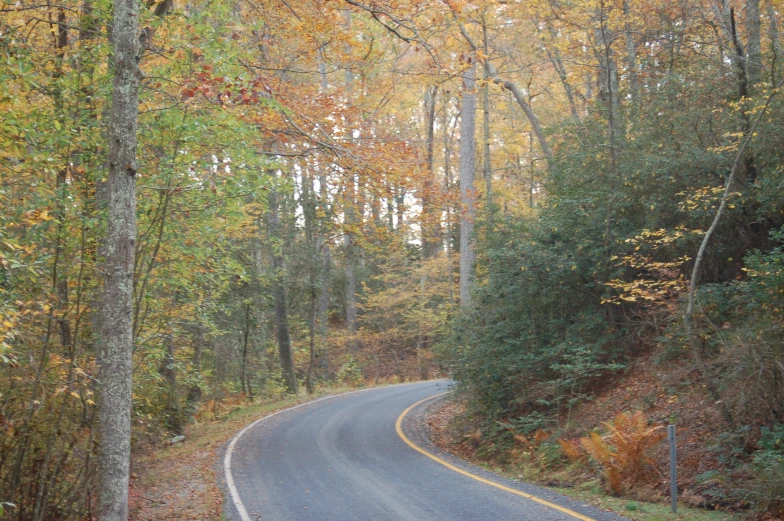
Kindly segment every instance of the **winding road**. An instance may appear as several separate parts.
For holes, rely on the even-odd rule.
[[[438,400],[430,399],[449,390],[447,382],[436,381],[377,388],[318,400],[264,418],[239,433],[230,443],[224,456],[223,465],[228,490],[227,517],[236,521],[571,521],[624,521],[622,517],[593,508],[545,489],[503,478],[447,454],[432,445],[427,438],[424,418],[427,408]]]

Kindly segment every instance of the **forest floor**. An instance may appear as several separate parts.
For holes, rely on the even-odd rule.
[[[231,411],[214,420],[190,425],[186,428],[184,441],[140,450],[133,454],[130,493],[130,521],[218,521],[223,519],[223,493],[218,481],[215,468],[220,448],[245,426],[276,411],[321,397],[353,390],[348,387],[334,387],[321,390],[312,396],[302,395],[271,402],[236,405]]]
[[[663,362],[651,354],[638,360],[623,377],[597,392],[594,398],[571,411],[558,430],[560,438],[573,441],[595,429],[604,431],[603,422],[611,422],[616,415],[628,411],[643,411],[651,423],[661,425],[672,423],[678,424],[679,486],[681,492],[678,515],[671,514],[668,491],[668,447],[663,442],[653,455],[660,475],[659,481],[643,489],[634,490],[624,497],[615,497],[606,493],[598,474],[584,465],[570,464],[553,464],[551,456],[531,445],[518,444],[514,447],[501,448],[492,441],[483,439],[476,425],[464,415],[465,407],[458,400],[444,400],[429,418],[432,440],[440,447],[462,458],[511,478],[549,487],[598,507],[614,511],[633,520],[646,521],[672,521],[677,520],[716,521],[748,519],[742,514],[736,514],[729,511],[742,509],[742,505],[724,504],[728,511],[702,508],[711,501],[703,495],[700,477],[718,469],[721,455],[720,413],[689,368],[678,362]]]

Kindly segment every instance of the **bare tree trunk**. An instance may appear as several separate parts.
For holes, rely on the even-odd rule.
[[[715,232],[726,208],[728,199],[743,161],[744,156],[758,126],[775,96],[784,83],[780,82],[768,97],[765,104],[758,114],[755,120],[744,133],[744,137],[737,151],[720,203],[710,227],[704,236],[696,256],[689,284],[687,308],[683,318],[685,332],[690,345],[693,357],[706,387],[720,408],[724,419],[728,426],[735,428],[734,419],[728,406],[721,398],[718,385],[710,372],[704,359],[699,339],[694,331],[693,318],[695,310],[696,295],[706,250],[712,236]]]
[[[471,65],[463,72],[463,90],[461,110],[461,122],[459,156],[460,168],[460,297],[460,306],[467,309],[471,303],[471,293],[473,285],[475,256],[473,242],[473,230],[475,211],[475,191],[473,186],[475,171],[475,139],[476,97],[476,65],[475,58],[471,57]]]
[[[640,100],[639,77],[637,68],[636,49],[633,32],[629,23],[627,22],[624,32],[627,54],[627,67],[628,71],[631,100],[633,107],[637,108]],[[623,0],[623,8],[624,16],[628,19],[630,15],[630,8],[627,0]]]
[[[132,354],[133,344],[132,315],[134,251],[136,236],[136,199],[135,188],[139,82],[140,72],[137,65],[139,46],[138,26],[139,2],[135,0],[115,0],[112,33],[114,66],[113,77],[112,108],[110,117],[108,175],[108,225],[106,242],[105,287],[102,322],[104,347],[101,359],[100,376],[102,395],[100,401],[101,456],[99,485],[100,495],[99,521],[128,521],[128,493],[131,438],[130,426],[132,402]]]
[[[440,248],[440,241],[441,229],[440,220],[441,212],[439,206],[434,202],[435,194],[434,144],[435,122],[435,114],[437,86],[427,90],[425,96],[425,124],[426,134],[425,138],[426,152],[426,175],[424,180],[421,199],[422,203],[422,221],[421,225],[422,241],[422,254],[424,259],[428,259],[437,255]]]
[[[526,100],[523,92],[514,82],[500,78],[497,72],[488,59],[485,59],[485,64],[487,75],[495,83],[510,91],[528,119],[536,136],[542,150],[548,160],[553,156],[540,122],[530,105]],[[475,52],[479,50],[468,33],[464,26],[460,23],[459,27],[462,35],[473,51]],[[464,76],[464,85],[465,83],[465,74]]]
[[[166,414],[168,417],[168,427],[171,432],[178,435],[182,433],[183,427],[179,407],[179,403],[177,393],[177,382],[175,368],[175,362],[174,341],[172,333],[165,335],[164,342],[166,349],[166,353],[160,367],[160,372],[166,382],[165,401]]]
[[[444,171],[444,189],[446,194],[450,193],[452,184],[451,161],[451,152],[452,136],[449,130],[449,101],[446,96],[446,92],[444,92],[443,113],[442,119],[443,133]],[[452,211],[451,204],[447,201],[446,208],[446,229],[445,238],[449,292],[449,300],[450,304],[454,304],[454,286],[453,249]]]
[[[327,375],[329,375],[329,356],[327,342],[330,297],[331,265],[332,265],[330,244],[326,240],[326,233],[322,228],[318,242],[319,249],[322,254],[322,267],[319,279],[319,290],[317,318],[318,328],[319,344],[322,350],[325,361]],[[320,175],[319,180],[321,195],[321,208],[324,215],[330,215],[329,197],[326,176]]]
[[[777,81],[777,73],[778,63],[782,56],[782,49],[779,37],[779,33],[777,15],[776,9],[773,0],[767,0],[767,13],[769,21],[769,36],[771,44],[771,55],[772,53],[770,81],[771,85],[775,85]]]
[[[298,383],[296,377],[288,323],[287,300],[284,276],[284,261],[280,243],[278,196],[273,190],[269,197],[269,221],[270,237],[277,240],[278,244],[273,244],[272,264],[275,280],[273,288],[273,296],[275,312],[276,333],[278,346],[278,351],[281,368],[281,376],[289,392],[296,394],[298,390]]]
[[[750,90],[755,90],[755,86],[761,81],[762,62],[761,41],[761,27],[760,4],[760,0],[748,0],[745,13],[745,22],[747,38],[746,53],[746,71]]]
[[[357,248],[353,234],[350,233],[346,235],[346,249],[345,272],[346,276],[345,299],[346,329],[349,335],[348,345],[347,345],[349,352],[354,353],[358,351],[359,347],[355,336],[358,330],[356,293],[357,295],[356,258],[356,254]]]
[[[240,365],[240,370],[241,392],[244,394],[251,394],[248,389],[247,382],[249,381],[248,376],[247,364],[248,356],[248,351],[250,328],[250,304],[246,304],[245,309],[243,329],[242,347]]]
[[[320,251],[314,233],[316,217],[316,206],[313,194],[313,181],[310,174],[306,171],[302,178],[302,186],[300,199],[305,225],[304,229],[306,244],[308,251],[308,261],[307,265],[310,301],[309,306],[309,360],[306,378],[306,389],[308,394],[313,394],[315,390],[314,379],[314,373],[316,361],[316,342],[319,296],[319,282],[317,273]]]
[[[545,45],[543,45],[545,51],[552,65],[559,77],[570,107],[570,111],[574,119],[579,121],[579,116],[574,96],[574,92],[572,87],[568,80],[568,75],[562,60],[560,52],[557,47],[551,49]],[[553,39],[557,39],[557,33],[552,27],[548,27],[550,35]],[[538,22],[535,22],[535,28],[539,28]]]
[[[747,134],[751,124],[747,105],[747,101],[750,96],[750,86],[748,70],[748,64],[744,50],[738,34],[737,29],[734,9],[730,7],[730,33],[735,52],[735,61],[738,90],[738,96],[741,103],[740,120],[741,130],[745,136]],[[756,180],[756,168],[755,157],[753,151],[749,149],[746,153],[740,178],[741,184],[754,183]]]
[[[490,138],[490,113],[489,82],[491,78],[491,70],[489,64],[489,59],[486,59],[484,67],[484,77],[485,83],[482,90],[483,100],[482,108],[483,110],[483,175],[485,183],[485,207],[488,216],[492,217],[493,212],[492,181],[492,172]],[[489,56],[489,51],[486,19],[482,19],[483,51],[485,56]]]
[[[191,362],[193,375],[199,378],[201,374],[202,354],[205,341],[204,327],[199,322],[195,322],[192,327],[192,334],[193,352]],[[197,411],[202,394],[202,388],[197,382],[191,385],[186,398],[186,412],[189,418]]]

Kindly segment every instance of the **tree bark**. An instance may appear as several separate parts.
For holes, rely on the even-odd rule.
[[[425,122],[426,170],[421,199],[422,203],[422,221],[421,225],[422,241],[422,255],[425,260],[437,255],[440,249],[441,226],[440,221],[441,212],[439,206],[434,202],[435,194],[434,143],[436,95],[439,88],[433,87],[426,91],[424,104],[425,108]]]
[[[477,102],[476,97],[476,66],[475,57],[470,57],[471,64],[463,73],[463,89],[461,109],[461,122],[459,156],[460,199],[460,306],[465,309],[471,305],[471,292],[473,287],[475,255],[473,241],[473,231],[475,212],[475,192],[474,188],[475,164],[475,123]]]
[[[482,90],[483,100],[482,106],[483,118],[483,175],[485,183],[485,207],[488,216],[492,216],[493,211],[492,190],[492,174],[490,138],[490,113],[489,82],[491,78],[491,71],[489,63],[489,58],[487,58],[483,67],[485,83]],[[489,50],[486,19],[482,19],[483,51],[485,56],[489,56]]]
[[[568,80],[568,75],[560,55],[560,51],[556,48],[551,49],[544,45],[544,49],[560,80],[569,104],[572,116],[576,121],[580,120],[574,96],[574,90]],[[557,39],[557,33],[552,27],[548,27],[551,39]],[[538,29],[538,22],[535,22],[534,26]]]
[[[627,54],[627,66],[629,78],[629,82],[631,101],[634,108],[638,107],[640,99],[639,78],[637,67],[636,48],[634,37],[630,24],[627,22],[624,32]],[[627,0],[624,0],[623,5],[624,16],[628,19],[630,15],[630,8]]]
[[[133,346],[132,313],[134,252],[136,237],[136,199],[135,188],[139,82],[141,73],[138,68],[139,42],[138,33],[139,3],[135,0],[115,0],[112,33],[114,64],[112,102],[108,149],[108,225],[106,242],[105,287],[102,322],[104,347],[101,359],[100,376],[102,395],[100,401],[100,417],[101,447],[99,489],[100,493],[99,521],[128,521],[128,493],[131,438],[130,426],[132,402],[132,350]]]
[[[278,351],[282,378],[289,392],[296,394],[298,390],[298,384],[295,371],[288,321],[287,299],[284,276],[284,261],[281,249],[281,241],[279,221],[279,209],[277,193],[273,191],[269,197],[269,221],[270,237],[277,243],[273,244],[272,265],[275,280],[273,288],[273,296],[275,312],[276,334],[278,346]]]
[[[775,85],[777,81],[777,75],[778,63],[782,56],[782,50],[779,35],[778,23],[776,9],[773,0],[768,0],[766,4],[769,23],[768,32],[769,30],[770,45],[772,57],[771,64],[772,62],[770,80],[771,85]]]
[[[762,64],[761,41],[761,27],[760,4],[759,0],[748,0],[745,15],[745,22],[747,38],[746,53],[746,69],[749,85],[749,89],[753,91],[761,79]]]

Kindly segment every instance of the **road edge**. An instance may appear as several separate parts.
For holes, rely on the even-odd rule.
[[[389,385],[375,386],[326,396],[307,401],[290,407],[284,408],[262,417],[254,421],[235,434],[226,446],[225,452],[223,455],[223,477],[235,510],[239,516],[241,521],[254,521],[249,515],[240,497],[231,472],[231,461],[233,453],[237,443],[244,434],[254,427],[262,422],[280,414],[308,406],[320,402],[345,396],[375,390],[388,388],[392,387],[414,385],[429,382],[445,381],[442,379],[435,380],[427,380]],[[224,506],[224,513],[226,509]]]
[[[400,427],[408,438],[416,445],[422,447],[425,451],[435,455],[456,468],[471,474],[481,477],[480,481],[490,481],[521,492],[523,496],[530,495],[539,498],[547,498],[546,502],[559,506],[558,511],[563,508],[597,521],[632,521],[630,518],[601,506],[591,504],[579,498],[571,497],[549,487],[535,484],[505,476],[491,469],[485,468],[452,453],[435,444],[431,438],[431,431],[428,422],[428,418],[435,407],[444,400],[449,398],[448,393],[438,396],[433,396],[411,407],[409,413],[403,418]]]

